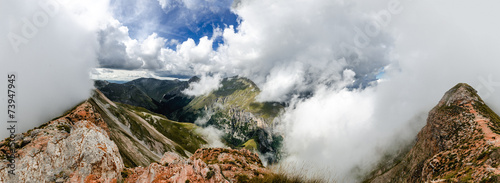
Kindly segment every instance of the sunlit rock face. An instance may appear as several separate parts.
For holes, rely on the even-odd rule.
[[[89,103],[85,102],[65,115],[49,122],[24,134],[19,134],[13,139],[16,147],[18,156],[15,160],[15,175],[9,175],[9,171],[8,162],[4,155],[8,149],[5,142],[10,141],[10,138],[3,141],[0,152],[2,159],[0,163],[0,182],[81,182],[86,181],[113,182],[119,179],[121,171],[124,167],[118,148],[114,142],[109,139],[106,125],[103,121],[98,113],[94,112],[94,108]]]

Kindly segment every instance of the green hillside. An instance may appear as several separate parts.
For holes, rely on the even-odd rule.
[[[174,122],[167,119],[163,116],[159,114],[153,113],[143,108],[112,102],[97,90],[89,101],[97,109],[101,116],[108,126],[110,130],[110,137],[117,145],[124,162],[127,167],[146,166],[153,162],[158,162],[165,152],[174,152],[187,158],[197,150],[207,143],[200,134],[195,133],[196,126],[192,124]]]

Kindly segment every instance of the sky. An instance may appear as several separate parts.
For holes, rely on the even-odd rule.
[[[278,101],[290,104],[276,121],[280,126],[275,131],[285,137],[283,150],[286,155],[283,162],[298,168],[312,166],[309,170],[325,174],[339,180],[352,181],[355,173],[367,171],[388,150],[412,140],[425,123],[427,113],[440,99],[445,92],[459,82],[470,83],[494,110],[500,111],[500,54],[500,25],[497,20],[500,2],[489,0],[476,1],[454,0],[433,1],[429,0],[273,0],[222,0],[40,0],[35,3],[25,0],[0,0],[0,59],[2,76],[12,72],[18,74],[17,91],[19,130],[25,131],[55,117],[88,97],[92,88],[91,78],[120,81],[144,77],[151,77],[168,79],[201,76],[202,80],[184,92],[191,95],[202,95],[218,87],[221,78],[238,75],[253,80],[262,91],[258,97],[258,101]],[[1,111],[6,111],[7,90],[1,92],[4,105],[0,105]],[[0,80],[1,88],[7,88],[7,78]],[[308,98],[298,97],[305,93],[311,94]]]

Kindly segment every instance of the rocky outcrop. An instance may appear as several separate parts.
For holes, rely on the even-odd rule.
[[[420,131],[417,137],[416,143],[400,162],[398,162],[391,168],[386,171],[377,173],[379,174],[367,182],[500,182],[500,140],[500,135],[494,132],[500,124],[500,119],[484,102],[476,93],[474,89],[468,85],[463,83],[455,86],[445,94],[437,106],[432,109],[429,113],[426,126]]]
[[[122,172],[125,182],[139,182],[143,183],[158,182],[218,182],[240,182],[254,178],[262,178],[272,173],[264,167],[257,155],[245,149],[239,150],[216,148],[210,148],[197,150],[195,154],[188,159],[185,159],[173,153],[165,153],[160,163],[153,163],[147,167],[139,167],[131,169],[127,169]]]
[[[96,113],[94,107],[87,102],[78,106],[68,114],[47,123],[26,133],[16,135],[15,142],[18,156],[15,160],[15,175],[8,175],[8,160],[2,159],[0,163],[0,182],[84,182],[116,182],[120,177],[120,173],[124,166],[117,147],[115,143],[109,139],[109,130],[101,118],[100,114]],[[2,142],[0,154],[5,154],[5,142],[11,139],[7,139]]]

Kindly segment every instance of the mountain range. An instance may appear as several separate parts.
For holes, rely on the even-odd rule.
[[[261,156],[271,154],[270,163],[279,161],[282,136],[273,133],[274,120],[284,108],[284,103],[259,102],[255,99],[261,90],[251,81],[241,77],[224,78],[221,82],[221,87],[203,96],[189,96],[181,92],[200,79],[193,77],[189,81],[140,79],[121,84],[95,81],[96,88],[91,97],[60,116],[38,127],[0,142],[0,182],[270,182],[305,182],[306,179],[291,178],[266,168]],[[500,117],[488,107],[473,88],[461,82],[448,91],[429,113],[427,121],[412,143],[401,146],[397,153],[383,158],[373,170],[362,178],[361,182],[500,182]],[[209,148],[209,138],[201,132],[208,125],[223,131],[222,139],[229,148]],[[9,175],[9,144],[14,144],[18,156],[15,160],[15,175]],[[323,182],[319,179],[308,182]]]
[[[130,105],[143,107],[149,110],[163,115],[169,119],[176,121],[195,123],[202,127],[212,126],[222,131],[225,144],[231,147],[244,147],[257,150],[261,153],[270,155],[267,161],[274,162],[279,158],[279,148],[281,144],[282,137],[272,133],[274,119],[284,107],[283,104],[275,102],[258,102],[256,98],[260,91],[257,85],[250,80],[246,78],[236,76],[222,79],[220,87],[206,95],[194,96],[186,95],[182,91],[188,88],[190,83],[199,81],[199,78],[193,77],[187,81],[171,80],[160,80],[148,78],[137,79],[123,84],[110,83],[105,81],[95,81],[95,86],[99,90],[108,98],[113,101]]]

